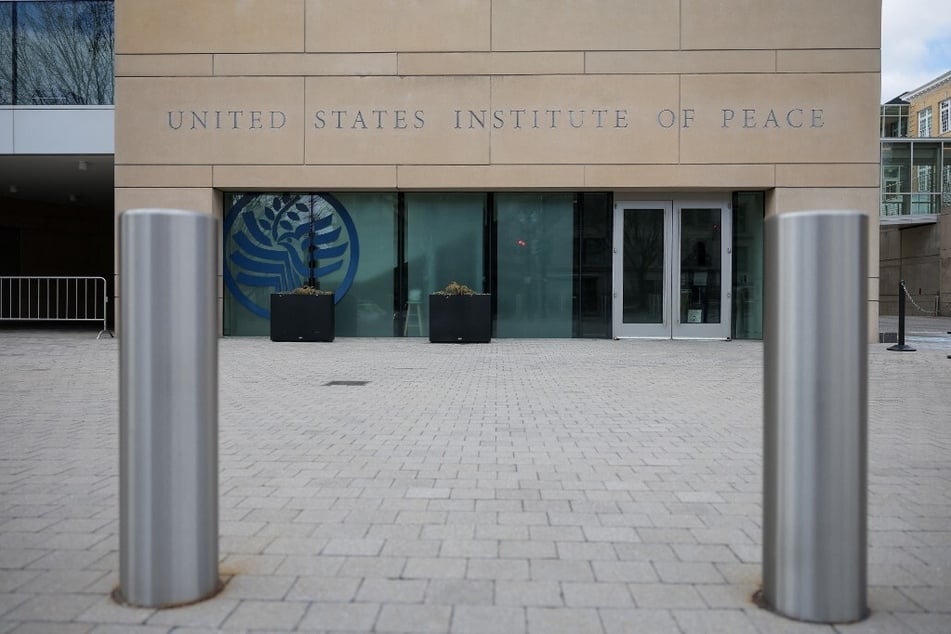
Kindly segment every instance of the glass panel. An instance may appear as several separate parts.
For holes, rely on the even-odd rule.
[[[17,51],[16,104],[113,104],[114,3],[110,1],[77,1],[73,2],[19,2],[17,8]]]
[[[348,211],[359,239],[359,257],[355,276],[348,292],[337,300],[335,322],[337,336],[383,337],[394,336],[394,284],[397,268],[397,193],[336,193],[334,195],[343,209]],[[340,289],[348,272],[345,268],[339,268],[326,276],[328,288]]]
[[[572,337],[574,201],[574,194],[503,193],[495,196],[498,263],[496,337]]]
[[[932,195],[940,191],[938,177],[940,166],[940,143],[914,143],[912,150],[912,179],[911,214],[936,214],[941,212],[938,206],[938,196]]]
[[[483,291],[483,248],[485,193],[420,193],[405,195],[406,221],[406,249],[408,302],[404,334],[428,336],[428,295],[454,281],[467,285],[479,292]]]
[[[764,224],[765,198],[763,192],[746,192],[735,194],[734,209],[733,238],[734,242],[733,259],[734,282],[733,305],[733,339],[762,339],[763,308],[764,250]]]
[[[306,282],[309,274],[308,251],[312,223],[316,236],[315,273],[321,288],[336,291],[336,335],[341,336],[391,336],[393,332],[392,308],[394,275],[396,259],[396,194],[264,194],[229,194],[226,199],[227,214],[224,225],[224,334],[229,335],[267,335],[269,331],[269,301],[271,292],[292,289]]]
[[[600,193],[586,193],[580,196],[582,201],[580,224],[580,278],[578,287],[580,315],[578,333],[579,337],[592,337],[605,338],[611,336],[612,252],[612,211],[609,195]]]
[[[943,147],[942,186],[942,206],[945,207],[951,206],[951,144],[943,143]]]
[[[13,12],[14,2],[0,2],[0,105],[8,105],[13,103],[12,85],[13,57]]]
[[[624,210],[623,233],[622,323],[663,323],[664,285],[665,209],[660,209]]]
[[[691,209],[681,209],[680,244],[680,323],[720,323],[721,307],[721,254],[722,250],[721,233],[721,208]]]
[[[881,216],[895,216],[908,213],[907,200],[903,195],[911,192],[911,158],[910,143],[891,142],[882,144],[882,191]]]

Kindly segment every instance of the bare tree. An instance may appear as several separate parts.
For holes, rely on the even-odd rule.
[[[16,40],[17,54],[16,100],[21,103],[80,104],[113,104],[114,4],[110,1],[90,1],[86,2],[55,2],[23,3],[18,7]]]
[[[12,21],[13,3],[0,3],[0,104],[11,104],[13,100],[12,90],[13,68],[13,25]]]

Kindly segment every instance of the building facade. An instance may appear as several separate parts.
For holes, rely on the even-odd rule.
[[[898,310],[900,280],[904,281],[908,296],[916,305],[915,312],[942,315],[951,314],[951,119],[951,70],[921,86],[897,97],[881,107],[882,157],[880,219],[880,311],[893,316]]]
[[[295,286],[308,276],[308,246],[313,246],[320,285],[336,292],[339,336],[425,335],[425,324],[405,320],[412,303],[454,280],[493,295],[495,337],[758,337],[762,335],[763,217],[803,209],[860,209],[870,215],[869,252],[878,252],[879,138],[876,134],[881,11],[878,0],[823,2],[661,0],[566,2],[550,0],[354,0],[116,1],[116,102],[115,211],[141,207],[178,207],[213,214],[221,220],[221,315],[224,334],[265,334],[270,292]],[[877,327],[878,271],[874,261],[868,273],[870,333]]]
[[[96,276],[111,280],[114,270],[114,165],[113,51],[114,5],[111,0],[27,1],[0,0],[0,276]]]

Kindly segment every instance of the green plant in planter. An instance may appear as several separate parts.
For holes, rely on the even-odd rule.
[[[430,295],[429,326],[429,334],[430,342],[439,343],[488,343],[491,339],[492,318],[491,313],[491,295],[483,293],[478,293],[466,285],[453,281],[443,289]]]

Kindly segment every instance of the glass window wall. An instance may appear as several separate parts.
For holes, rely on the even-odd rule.
[[[880,122],[881,126],[880,133],[881,138],[899,138],[908,136],[908,116],[909,106],[906,102],[902,104],[885,104],[881,106]]]
[[[482,193],[420,193],[405,195],[406,223],[407,304],[404,334],[428,336],[428,296],[453,281],[466,285],[478,292],[485,292],[484,269],[484,232],[486,195]]]
[[[0,105],[13,104],[13,88],[12,84],[13,74],[13,11],[14,3],[0,2]]]
[[[454,280],[493,295],[496,337],[610,337],[612,328],[612,196],[605,193],[518,193],[454,192],[432,193],[277,193],[227,193],[223,248],[224,334],[268,336],[271,293],[303,285],[310,275],[309,246],[315,245],[314,274],[322,288],[336,292],[336,334],[340,336],[426,336],[428,332],[428,295]],[[734,200],[733,337],[762,338],[764,193],[737,193]]]
[[[575,335],[582,337],[606,338],[611,336],[612,266],[612,238],[613,224],[611,196],[603,193],[584,193],[579,196],[581,212],[576,232],[580,237],[578,248],[579,274],[577,291],[578,303],[578,328]]]
[[[396,211],[397,197],[395,193],[287,194],[229,194],[226,198],[227,213],[224,225],[224,334],[229,335],[268,335],[270,293],[290,290],[305,283],[309,276],[308,256],[312,229],[315,236],[315,276],[320,287],[335,292],[336,312],[336,335],[341,336],[393,336],[393,294],[396,265]]]
[[[113,58],[114,50],[114,2],[100,0],[75,0],[71,1],[23,2],[0,2],[0,104],[49,105],[114,104]]]
[[[763,339],[763,328],[764,224],[765,200],[763,192],[742,192],[735,194],[733,208],[734,253],[733,272],[734,276],[733,311],[733,339]]]
[[[920,143],[914,146],[912,156],[912,182],[911,211],[912,215],[921,214],[935,214],[940,213],[939,202],[940,184],[938,177],[940,170],[940,145],[933,143],[924,144]]]
[[[497,228],[497,306],[496,337],[571,337],[573,333],[574,195],[555,193],[501,193],[494,196]]]

